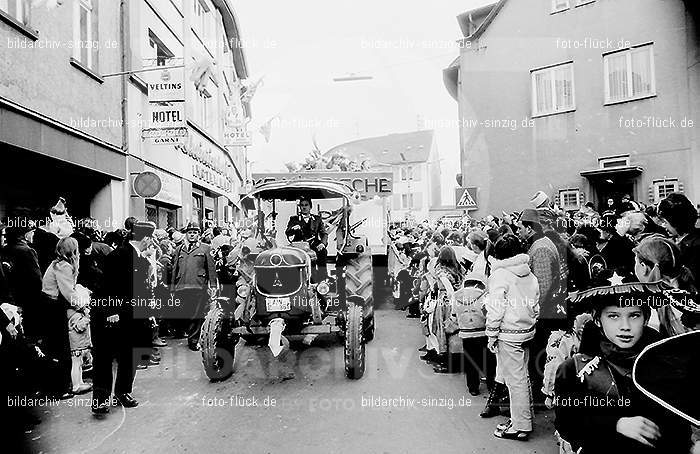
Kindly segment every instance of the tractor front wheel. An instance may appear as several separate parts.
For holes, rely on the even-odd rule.
[[[351,379],[358,379],[363,376],[365,369],[365,345],[363,339],[363,320],[362,307],[353,303],[348,302],[345,336],[344,356],[345,370],[346,376]]]
[[[206,374],[211,381],[217,381],[224,380],[232,375],[235,355],[235,347],[239,339],[239,337],[230,333],[230,321],[219,304],[212,304],[203,324],[201,330],[200,342],[203,366]]]

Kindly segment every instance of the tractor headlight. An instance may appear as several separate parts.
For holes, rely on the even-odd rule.
[[[356,252],[359,253],[363,253],[364,251],[364,246],[362,245],[357,245],[356,248]]]
[[[249,285],[245,284],[243,284],[237,288],[237,295],[242,298],[246,298],[248,297],[250,293],[250,289]]]
[[[323,281],[317,285],[316,290],[319,295],[324,296],[329,293],[330,289],[330,288],[327,282]]]

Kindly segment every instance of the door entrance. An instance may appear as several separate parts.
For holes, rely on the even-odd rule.
[[[637,178],[622,178],[611,176],[607,178],[598,180],[594,183],[592,182],[596,199],[596,206],[599,213],[603,214],[604,212],[612,209],[618,212],[623,195],[630,195],[632,200],[638,200],[636,188]],[[608,206],[610,198],[612,201],[612,207]]]

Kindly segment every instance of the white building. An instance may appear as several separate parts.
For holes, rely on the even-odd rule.
[[[429,218],[430,209],[441,205],[441,175],[438,152],[433,130],[422,130],[413,132],[392,134],[383,136],[361,139],[336,146],[329,150],[325,155],[341,154],[359,162],[368,161],[372,170],[393,171],[393,200],[391,206],[391,221],[404,221],[408,216],[420,220]]]

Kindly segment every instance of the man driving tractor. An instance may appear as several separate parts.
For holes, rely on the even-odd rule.
[[[310,198],[305,197],[301,197],[298,204],[299,208],[299,215],[290,217],[285,233],[290,242],[308,241],[310,247],[316,254],[316,266],[314,273],[317,282],[327,278],[327,251],[328,235],[325,229],[323,221],[320,216],[311,214],[312,202]]]

